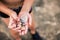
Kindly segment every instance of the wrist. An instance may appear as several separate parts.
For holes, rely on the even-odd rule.
[[[9,16],[13,16],[15,14],[16,16],[16,13],[14,12],[8,12]]]
[[[30,13],[27,11],[22,11],[18,14],[20,15]]]

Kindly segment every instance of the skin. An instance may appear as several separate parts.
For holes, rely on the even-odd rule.
[[[29,12],[30,9],[34,1],[35,0],[29,0],[31,1],[27,0],[24,0],[24,1],[21,11],[19,13],[18,17],[19,17],[25,13],[25,12]],[[9,7],[1,2],[0,3],[0,11],[10,16],[13,14],[15,14],[17,13],[8,8]],[[33,34],[35,34],[35,23],[33,17],[33,13],[32,11],[30,15],[32,16],[32,25],[29,26],[29,29],[32,31],[29,31]],[[18,40],[22,40],[21,39],[16,31],[12,30],[9,30],[14,39]],[[6,23],[7,27],[9,23],[9,18],[2,18],[2,20]],[[12,1],[14,0],[9,0]],[[15,1],[16,1],[17,0],[15,0]]]

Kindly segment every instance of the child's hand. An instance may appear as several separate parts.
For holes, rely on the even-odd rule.
[[[30,26],[32,22],[32,18],[31,15],[27,12],[20,12],[18,16],[18,22],[20,19],[21,18],[28,17],[28,23]],[[25,18],[25,19],[26,19],[27,18]],[[24,19],[24,21],[25,21],[25,20]]]
[[[16,28],[16,20],[12,19],[14,18],[10,16],[10,17],[8,28],[10,29],[12,29]]]
[[[10,18],[8,28],[12,29],[16,28],[17,16],[16,12],[11,12],[9,16],[10,16]]]
[[[22,24],[18,24],[22,22],[24,24],[25,22],[25,26],[23,28],[22,26],[20,30],[18,30],[20,35],[23,35],[27,33],[28,29],[28,28],[31,24],[32,22],[32,18],[30,14],[26,12],[22,15],[21,13],[21,16],[18,17],[18,21],[21,21],[17,24],[20,25]],[[22,31],[23,30],[25,31]]]
[[[31,19],[32,19],[30,14],[29,13],[25,13],[25,14],[20,17],[21,18],[18,17],[16,21],[13,17],[10,16],[10,20],[9,25],[8,27],[13,30],[14,30],[20,34],[20,35],[24,35],[27,34],[28,30],[29,23],[31,26]]]
[[[23,35],[27,34],[27,30],[28,30],[27,24],[23,24],[25,25],[23,26],[20,19],[20,21],[15,20],[14,18],[10,16],[10,21],[8,27],[8,28],[13,30],[19,33],[19,35]]]

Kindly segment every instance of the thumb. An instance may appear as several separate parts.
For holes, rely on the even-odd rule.
[[[28,16],[29,21],[28,19],[29,23],[30,26],[32,23],[32,18],[30,14]]]
[[[16,20],[17,19],[17,15],[18,14],[14,13],[10,15],[12,16],[11,17]]]

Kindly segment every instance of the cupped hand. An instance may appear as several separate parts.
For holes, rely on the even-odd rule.
[[[31,26],[32,19],[30,14],[29,13],[25,13],[25,14],[18,17],[16,21],[14,18],[15,17],[10,16],[10,21],[8,27],[9,28],[13,30],[14,30],[20,34],[18,35],[23,35],[27,34],[28,30],[29,23]],[[13,14],[13,16],[14,16],[14,15]]]
[[[24,27],[21,27],[21,30],[18,30],[20,35],[23,35],[27,33],[28,31],[28,27],[31,26],[32,22],[32,18],[30,14],[27,12],[21,12],[19,16],[18,14],[18,21],[23,22],[21,23],[25,23]],[[19,22],[18,25],[20,25]]]

